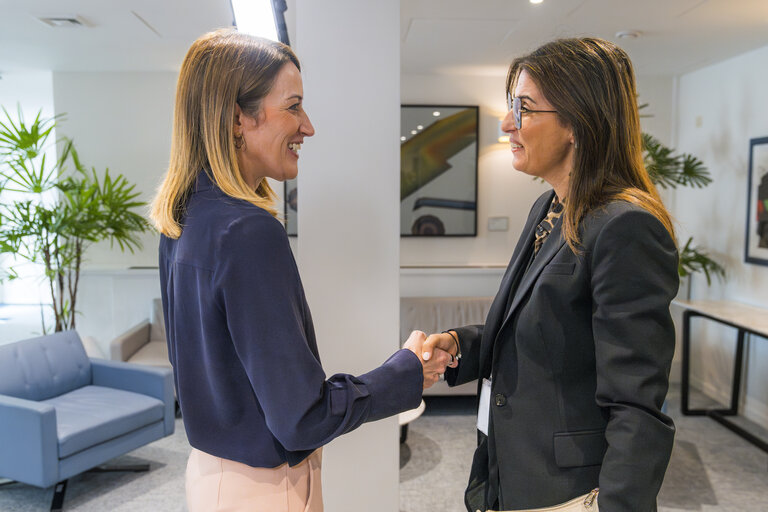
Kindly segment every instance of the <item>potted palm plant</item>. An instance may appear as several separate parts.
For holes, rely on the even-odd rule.
[[[52,140],[52,134],[59,117],[44,118],[40,111],[32,122],[26,123],[19,106],[17,117],[12,117],[4,107],[0,124],[0,193],[11,192],[0,203],[0,253],[12,253],[16,260],[42,265],[49,291],[55,332],[75,328],[78,285],[85,252],[94,242],[107,241],[123,250],[133,251],[141,246],[139,234],[151,229],[148,223],[136,210],[146,204],[136,199],[140,195],[122,174],[112,175],[108,169],[102,174],[82,164],[72,141],[68,139]],[[53,162],[46,157],[46,150],[57,142],[61,144],[58,158]],[[12,266],[0,273],[0,279],[14,279],[17,275]],[[43,316],[43,333],[49,331]]]
[[[643,137],[644,157],[646,168],[654,184],[662,188],[676,188],[680,186],[688,186],[699,188],[709,185],[712,181],[706,168],[701,160],[690,154],[675,154],[674,150],[662,144],[659,140],[644,132]],[[679,261],[678,272],[681,278],[687,282],[687,298],[690,298],[690,276],[694,273],[700,272],[704,273],[708,285],[711,284],[712,276],[725,277],[725,268],[709,256],[706,250],[693,244],[692,237],[689,237],[684,246],[679,249]]]

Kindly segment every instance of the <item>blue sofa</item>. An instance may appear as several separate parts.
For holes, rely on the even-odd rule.
[[[76,331],[67,331],[0,346],[0,477],[46,488],[174,432],[174,392],[171,370],[88,358]]]

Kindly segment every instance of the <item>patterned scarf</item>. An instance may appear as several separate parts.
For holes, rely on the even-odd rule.
[[[564,202],[559,201],[556,194],[550,205],[549,211],[546,216],[537,226],[535,232],[534,251],[534,255],[538,254],[539,251],[544,242],[554,227],[555,224],[562,214],[564,210]]]

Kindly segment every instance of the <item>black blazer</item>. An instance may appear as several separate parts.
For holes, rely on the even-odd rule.
[[[674,422],[660,411],[667,392],[675,336],[669,306],[678,289],[676,245],[661,223],[646,210],[624,201],[614,202],[587,215],[581,226],[582,253],[576,256],[563,240],[559,220],[537,256],[531,261],[535,227],[546,214],[554,192],[550,190],[535,202],[484,325],[457,328],[462,354],[460,366],[447,372],[448,383],[454,385],[492,376],[489,437],[480,434],[466,495],[468,511],[485,510],[498,495],[501,509],[537,508],[561,503],[598,487],[600,512],[649,512],[656,509],[656,499],[671,453],[674,435]]]

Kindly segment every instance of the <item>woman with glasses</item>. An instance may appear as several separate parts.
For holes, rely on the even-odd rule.
[[[468,510],[517,510],[552,506],[588,494],[593,502],[595,488],[601,512],[648,512],[656,510],[656,500],[671,453],[675,429],[671,419],[661,412],[666,395],[675,337],[668,306],[678,290],[677,253],[671,220],[644,168],[634,72],[627,54],[610,42],[593,38],[555,40],[512,62],[507,79],[509,111],[501,126],[509,135],[515,170],[545,180],[553,189],[536,199],[484,325],[466,326],[430,336],[424,346],[425,353],[439,347],[461,356],[459,367],[447,370],[446,379],[452,386],[479,379],[478,444],[465,497]]]

